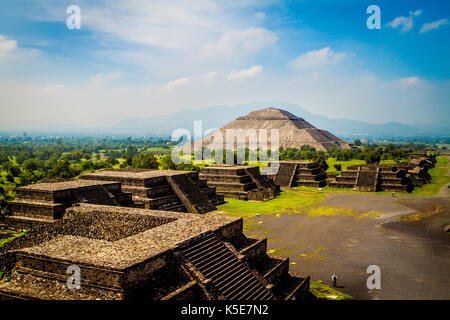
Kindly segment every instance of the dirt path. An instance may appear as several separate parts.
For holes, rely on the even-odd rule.
[[[450,199],[442,197],[397,197],[369,194],[338,193],[329,195],[318,207],[319,212],[325,212],[334,210],[332,215],[315,215],[311,216],[300,214],[254,217],[246,233],[250,236],[268,237],[268,249],[275,255],[290,257],[292,272],[311,275],[312,280],[323,280],[325,284],[331,285],[330,277],[333,272],[339,276],[340,290],[358,299],[450,299],[450,234],[442,232],[442,226],[450,223]],[[369,276],[366,272],[368,265],[378,265],[381,269],[381,290],[369,290],[365,284]],[[402,217],[413,218],[397,221]]]

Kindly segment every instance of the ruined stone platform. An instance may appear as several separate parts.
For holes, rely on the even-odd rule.
[[[8,214],[0,220],[0,224],[3,224],[20,229],[27,229],[35,224],[52,223],[57,219],[61,219],[66,209],[76,203],[86,203],[110,205],[130,206],[134,206],[130,193],[124,193],[121,188],[121,184],[116,182],[109,182],[94,180],[89,181],[85,180],[68,180],[70,181],[52,182],[44,182],[16,188],[16,198],[8,203]]]
[[[275,185],[271,180],[259,173],[259,167],[254,166],[234,165],[217,165],[209,167],[204,167],[199,175],[201,179],[203,179],[207,181],[208,186],[216,188],[217,193],[224,195],[224,196],[244,200],[263,201],[272,199],[279,195],[279,186]]]
[[[274,167],[275,165],[279,165],[277,174],[270,176],[273,179],[274,183],[280,186],[285,187],[305,186],[308,187],[323,187],[326,185],[326,181],[327,175],[319,168],[315,162],[307,161],[280,161],[276,163],[270,163],[269,166]]]
[[[242,232],[242,218],[213,215],[204,215],[87,204],[83,204],[68,209],[69,217],[48,225],[43,225],[7,245],[16,255],[15,272],[11,281],[0,284],[0,299],[56,299],[61,300],[110,299],[152,299],[195,299],[264,300],[294,298],[299,299],[308,294],[310,277],[289,275],[289,259],[271,258],[266,254],[268,239],[248,239]],[[68,289],[65,284],[68,278],[67,269],[70,265],[80,267],[81,289]]]
[[[350,166],[339,175],[334,181],[330,183],[330,187],[339,188],[352,188],[357,191],[366,191],[371,192],[382,191],[405,192],[411,192],[415,188],[407,174],[407,169],[391,165],[375,165],[358,165]]]
[[[159,210],[198,213],[204,213],[216,210],[215,206],[224,203],[223,196],[216,194],[215,188],[209,187],[205,181],[199,178],[198,172],[167,170],[129,169],[120,169],[116,170],[108,170],[85,174],[80,177],[84,180],[99,180],[115,182],[120,182],[124,191],[130,192],[133,196],[133,200],[137,203],[141,203],[145,208]]]

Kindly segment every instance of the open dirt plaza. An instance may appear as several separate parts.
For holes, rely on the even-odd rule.
[[[444,227],[450,224],[450,196],[446,187],[435,197],[396,196],[367,193],[346,193],[332,192],[326,193],[322,199],[310,205],[304,211],[299,211],[294,208],[287,208],[279,212],[244,217],[246,234],[250,236],[267,236],[269,253],[276,255],[290,257],[290,267],[292,272],[311,275],[311,281],[321,280],[326,285],[332,286],[331,276],[334,272],[338,277],[337,290],[351,296],[355,299],[450,299],[450,233],[442,231]],[[369,275],[366,268],[371,265],[378,265],[381,270],[381,290],[369,290],[366,285]],[[308,191],[288,189],[304,196]]]

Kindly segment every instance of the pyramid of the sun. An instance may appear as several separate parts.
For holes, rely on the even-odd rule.
[[[256,110],[229,123],[223,127],[203,137],[202,145],[209,148],[210,150],[225,149],[235,150],[241,148],[246,148],[253,149],[249,143],[249,138],[253,129],[256,134],[258,141],[257,147],[265,147],[270,148],[272,139],[271,133],[271,129],[278,129],[279,140],[279,147],[288,148],[299,148],[304,145],[308,145],[313,147],[319,151],[328,151],[333,148],[342,149],[349,149],[349,144],[340,139],[329,132],[315,127],[303,119],[283,110],[275,108],[264,108],[266,109]],[[260,139],[260,129],[267,129],[267,143]],[[230,129],[232,129],[235,136],[231,139],[227,138],[227,133],[230,132],[229,137],[232,137]],[[195,148],[200,144],[198,140],[191,145]],[[229,144],[227,148],[227,139]]]

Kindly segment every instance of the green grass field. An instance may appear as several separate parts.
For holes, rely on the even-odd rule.
[[[297,212],[312,204],[313,204],[325,197],[325,193],[320,193],[305,191],[301,191],[283,190],[279,196],[269,201],[261,202],[244,201],[231,198],[224,199],[228,203],[218,206],[218,210],[224,211],[231,216],[242,217],[244,218],[256,216],[257,214],[262,215],[267,215],[283,213],[288,214]]]

